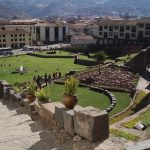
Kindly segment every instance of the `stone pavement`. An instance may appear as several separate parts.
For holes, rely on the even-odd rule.
[[[25,112],[24,108],[20,108],[16,106],[13,105],[11,101],[4,101],[0,100],[0,150],[46,150],[50,150],[52,149],[60,146],[56,139],[52,137],[56,137],[51,135],[53,133],[49,134],[50,131],[48,130],[44,130],[44,128],[47,129],[47,127],[42,126],[41,123],[37,122],[33,122],[27,114],[25,114]]]

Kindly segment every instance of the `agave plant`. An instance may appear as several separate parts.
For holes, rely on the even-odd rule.
[[[70,95],[75,95],[76,94],[79,81],[75,78],[73,77],[71,77],[65,81],[65,86],[64,84],[65,90],[65,94]]]
[[[39,101],[46,102],[44,101],[49,101],[49,96],[47,91],[43,89],[39,90],[41,91],[36,92],[36,97],[37,97]]]
[[[34,82],[29,82],[27,85],[27,94],[35,94],[36,88],[36,86]]]

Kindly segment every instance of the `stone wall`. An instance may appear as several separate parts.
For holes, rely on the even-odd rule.
[[[99,64],[99,62],[87,60],[79,59],[75,59],[74,63],[77,64],[87,66],[94,66]]]
[[[49,55],[42,55],[34,53],[27,53],[27,55],[38,57],[43,58],[75,58],[75,56],[71,56],[63,55],[54,55],[56,54],[52,55],[48,56]]]
[[[127,66],[132,68],[134,71],[139,72],[145,71],[148,64],[150,64],[150,47],[146,48],[148,49],[143,49],[139,54],[132,59],[126,64]]]

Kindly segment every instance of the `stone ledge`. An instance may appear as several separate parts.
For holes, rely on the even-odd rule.
[[[87,139],[92,142],[95,142],[100,140],[104,140],[108,138],[109,136],[109,120],[108,113],[106,111],[102,111],[93,107],[89,106],[91,107],[87,107],[82,110],[78,111],[75,110],[74,123],[75,129],[75,133],[79,134],[82,137]]]
[[[63,113],[64,125],[65,132],[66,130],[70,135],[74,136],[75,135],[74,128],[74,110],[78,111],[78,112],[82,110],[84,108],[78,105],[76,105],[74,109],[75,110],[71,109],[73,110],[64,111]]]
[[[49,103],[43,104],[41,106],[42,112],[41,116],[44,120],[45,118],[45,121],[53,123],[55,125],[56,125],[55,116],[55,107],[58,106],[63,105],[59,102],[51,102],[53,103]]]

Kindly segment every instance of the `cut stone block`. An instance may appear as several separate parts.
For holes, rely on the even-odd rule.
[[[34,104],[34,102],[31,103],[31,101],[30,103],[28,99],[23,99],[24,105],[26,109],[28,115],[31,116],[32,116],[32,112],[35,111]]]
[[[78,105],[76,105],[73,111],[73,109],[71,110],[65,111],[63,112],[64,126],[65,131],[67,131],[70,135],[74,136],[75,135],[74,130],[74,110],[79,111],[83,109],[84,108]]]
[[[65,106],[64,105],[60,103],[59,105],[55,107],[55,119],[58,126],[63,128],[64,126],[63,112],[67,111],[69,109],[65,108]]]
[[[41,106],[39,105],[37,99],[34,103],[35,110],[37,111],[40,116],[41,114]]]
[[[55,107],[61,105],[61,103],[59,102],[52,102],[54,103],[49,103],[43,104],[41,105],[42,111],[41,117],[47,121],[48,122],[50,122],[54,124],[55,125],[56,125],[55,116]]]
[[[17,94],[14,94],[14,100],[18,102],[20,102],[22,99],[19,93],[15,93]]]
[[[108,113],[105,111],[100,110],[90,106],[91,107],[87,107],[82,110],[78,111],[75,110],[74,121],[75,134],[76,133],[80,135],[80,136],[89,140],[90,141],[95,142],[100,140],[104,140],[108,138],[109,136],[109,120]]]

